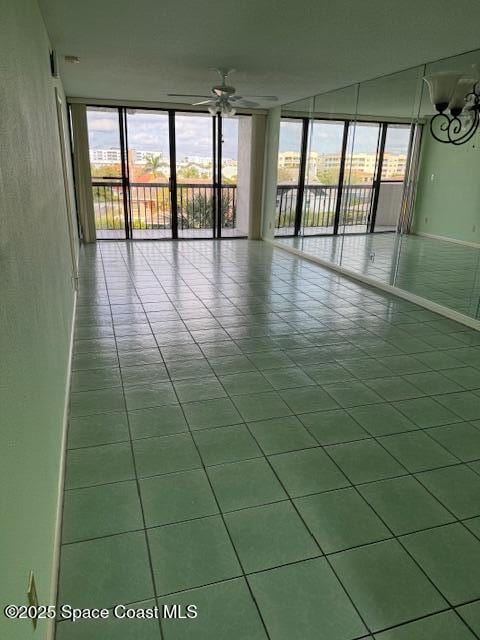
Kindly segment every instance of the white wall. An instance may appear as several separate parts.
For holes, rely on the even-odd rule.
[[[35,0],[0,0],[0,270],[0,487],[1,503],[0,552],[1,610],[7,602],[25,604],[29,571],[34,570],[40,604],[49,604],[54,580],[54,543],[69,355],[74,297],[72,282],[72,263],[54,89],[58,83],[51,78],[49,62],[49,43],[41,15]],[[0,615],[0,637],[10,640],[26,640],[34,635],[31,621],[10,621]],[[41,621],[34,636],[39,640],[46,637],[47,624]]]

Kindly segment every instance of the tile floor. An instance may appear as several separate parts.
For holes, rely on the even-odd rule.
[[[198,605],[198,619],[58,622],[56,640],[355,640],[465,640],[480,637],[480,334],[406,302],[362,285],[260,242],[224,241],[101,243],[83,249],[74,354],[58,602],[81,607],[112,607],[117,602],[142,607],[167,604]]]
[[[399,237],[395,233],[364,234],[357,233],[343,236],[305,237],[289,238],[277,237],[276,240],[333,263],[410,292],[474,318],[480,318],[480,249],[437,239],[413,235]]]

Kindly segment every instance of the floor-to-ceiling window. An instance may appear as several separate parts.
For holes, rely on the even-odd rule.
[[[245,128],[241,125],[251,120],[242,116],[221,118],[221,136],[220,181],[221,187],[220,216],[220,233],[222,237],[228,237],[245,234],[248,228],[248,221],[246,217],[246,207],[240,206],[240,211],[237,205],[238,200],[237,195],[242,186],[238,184],[239,178],[239,171],[244,173],[247,168],[244,164],[240,152],[240,146],[249,143],[249,136],[245,134]]]
[[[170,238],[172,234],[172,209],[170,183],[170,152],[169,115],[165,112],[148,110],[128,109],[126,113],[128,157],[128,175],[130,190],[130,202],[131,234],[132,238]]]
[[[240,125],[250,120],[250,115],[225,118],[204,113],[169,110],[95,107],[87,107],[89,146],[97,239],[129,238],[137,239],[245,237],[248,227],[248,207],[242,208],[242,224],[237,226],[237,201],[239,165],[239,138],[242,134],[241,144],[249,145],[250,138],[245,136],[247,129],[240,130]]]
[[[282,118],[280,123],[277,188],[276,216],[275,235],[293,235],[295,231],[295,225],[299,188],[302,157],[302,142],[304,138],[304,129],[308,121],[304,119],[292,119]]]
[[[294,235],[329,235],[392,231],[396,229],[400,213],[405,176],[410,150],[411,126],[406,124],[393,124],[385,122],[357,122],[346,120],[334,120],[286,117],[281,119],[280,128],[275,236]]]
[[[95,222],[97,238],[102,239],[109,239],[124,238],[126,233],[125,198],[125,184],[122,158],[121,125],[118,108],[90,107],[87,110],[87,117],[92,185]]]
[[[345,169],[342,197],[343,201],[339,225],[340,233],[366,233],[369,229],[375,195],[374,191],[380,159],[380,146],[381,124],[369,122],[368,123],[358,122],[349,128],[347,147],[349,151]]]
[[[305,184],[303,192],[302,215],[300,231],[301,235],[319,235],[336,233],[336,219],[341,199],[341,191],[339,187],[344,171],[344,156],[343,151],[346,127],[346,123],[323,120],[311,120],[309,128],[309,141],[306,161]]]
[[[215,187],[217,152],[215,145],[216,138],[215,131],[217,121],[208,114],[186,113],[175,113],[175,159],[178,221],[178,237],[184,238],[207,237],[214,237],[215,214],[217,193]]]

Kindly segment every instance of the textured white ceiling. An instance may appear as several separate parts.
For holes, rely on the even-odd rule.
[[[232,82],[241,94],[275,94],[283,103],[309,95],[479,47],[480,2],[475,0],[287,0],[68,0],[39,0],[51,40],[60,58],[60,70],[68,95],[104,99],[167,101],[167,93],[203,93],[218,80],[212,68],[220,66],[234,67],[237,71],[232,77]],[[61,59],[65,54],[78,55],[81,64],[67,64]]]

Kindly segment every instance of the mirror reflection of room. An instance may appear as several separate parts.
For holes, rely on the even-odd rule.
[[[479,137],[480,51],[474,51],[354,85],[282,107],[280,126],[275,234],[276,241],[361,276],[393,286],[471,318],[480,318],[480,220]]]

